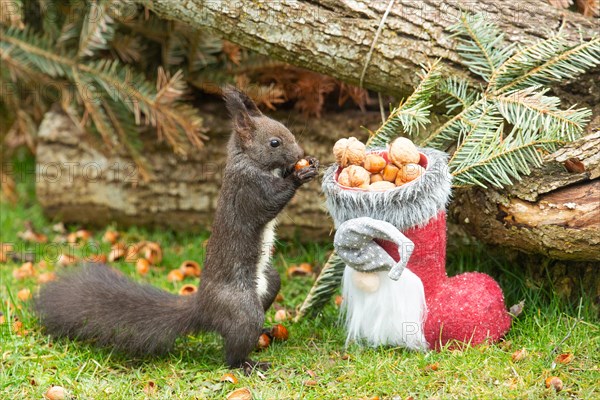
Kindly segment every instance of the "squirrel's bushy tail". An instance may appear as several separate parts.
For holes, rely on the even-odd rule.
[[[193,301],[195,296],[177,296],[148,285],[137,284],[106,265],[91,264],[62,275],[58,279],[43,286],[33,302],[35,310],[50,335],[93,340],[98,344],[111,347],[135,355],[163,353],[171,349],[176,338],[192,331],[197,323],[197,302]]]

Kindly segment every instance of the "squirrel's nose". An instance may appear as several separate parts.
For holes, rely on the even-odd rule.
[[[303,158],[304,156],[304,150],[299,146],[297,146],[297,159],[299,160]]]

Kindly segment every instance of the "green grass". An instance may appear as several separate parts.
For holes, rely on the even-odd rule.
[[[600,397],[600,334],[597,313],[590,296],[583,296],[580,304],[566,304],[545,286],[532,285],[516,266],[494,256],[480,246],[457,251],[448,255],[448,267],[450,274],[477,269],[490,273],[501,283],[509,305],[525,299],[525,311],[514,323],[504,342],[465,350],[418,353],[396,348],[371,349],[354,346],[344,349],[344,333],[338,324],[337,308],[331,302],[320,315],[297,323],[285,322],[291,338],[252,356],[256,359],[273,362],[273,368],[263,375],[244,376],[238,371],[233,371],[239,380],[238,384],[220,383],[220,377],[230,371],[223,365],[221,339],[214,335],[206,334],[180,339],[171,355],[161,358],[133,359],[83,343],[51,339],[46,336],[25,303],[16,300],[17,290],[27,287],[34,291],[37,286],[34,279],[15,281],[11,272],[20,263],[0,264],[0,288],[1,310],[8,319],[18,316],[29,334],[18,336],[6,324],[0,325],[0,399],[39,399],[50,385],[63,385],[79,399],[135,399],[148,397],[162,399],[220,399],[236,388],[248,387],[256,399],[314,399],[409,398],[531,398],[574,398],[591,399]],[[136,275],[133,264],[117,263],[118,267],[134,279],[148,282],[175,293],[181,285],[166,282],[167,271],[178,266],[185,259],[202,260],[204,236],[132,228],[123,232],[125,241],[152,240],[161,243],[164,251],[163,270],[154,270],[144,279]],[[57,251],[16,240],[25,220],[31,220],[38,229],[52,238],[52,221],[46,220],[34,199],[31,178],[18,186],[21,200],[16,206],[0,203],[1,242],[13,242],[20,253],[33,252],[38,260],[45,255],[49,260],[49,270],[56,269],[50,259]],[[288,264],[307,261],[318,267],[324,262],[331,245],[304,246],[297,243],[280,243],[274,261],[282,276],[283,306],[292,311],[300,304],[312,284],[312,278],[286,278],[285,273]],[[545,378],[554,374],[564,381],[564,390],[558,394],[544,386]],[[569,365],[553,365],[556,354],[569,351],[576,357]],[[513,362],[510,355],[523,347],[529,353],[522,361]],[[156,384],[156,392],[150,397],[142,390],[150,380]],[[316,386],[305,385],[311,378],[309,371],[316,373]],[[99,242],[104,230],[96,230],[94,239]],[[437,371],[426,367],[438,363]],[[8,307],[9,303],[16,305],[12,312]],[[268,320],[275,314],[270,310]]]

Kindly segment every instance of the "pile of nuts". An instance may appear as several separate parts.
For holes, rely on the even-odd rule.
[[[334,146],[333,151],[337,164],[343,168],[338,176],[337,182],[343,186],[363,189],[371,191],[383,191],[393,189],[416,179],[425,173],[425,169],[419,165],[420,155],[415,145],[407,138],[398,138],[392,142],[387,151],[389,162],[381,155],[374,153],[367,153],[365,145],[354,137],[339,139]]]

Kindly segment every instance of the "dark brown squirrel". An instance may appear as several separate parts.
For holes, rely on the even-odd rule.
[[[303,157],[303,151],[290,131],[282,124],[263,115],[254,102],[243,93],[229,86],[224,91],[224,99],[233,121],[233,132],[228,144],[228,156],[199,289],[193,296],[178,296],[148,285],[137,284],[103,264],[87,265],[65,274],[42,287],[34,302],[34,308],[47,332],[54,336],[92,340],[96,343],[135,355],[165,353],[171,349],[177,337],[202,331],[215,331],[223,336],[227,363],[232,368],[242,367],[248,374],[254,367],[267,368],[268,364],[255,362],[249,359],[262,331],[266,311],[272,304],[280,288],[280,277],[270,263],[276,217],[292,198],[299,187],[318,175],[318,160],[309,157],[310,166],[296,170],[293,165]]]

